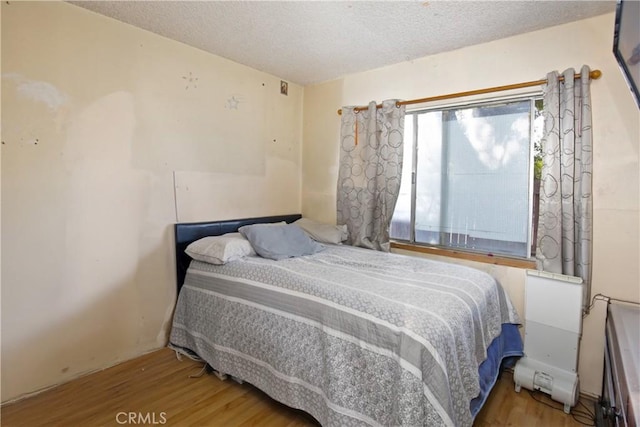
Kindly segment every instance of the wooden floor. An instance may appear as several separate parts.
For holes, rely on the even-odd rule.
[[[26,399],[2,406],[0,413],[2,426],[111,426],[132,425],[201,426],[315,426],[319,425],[313,418],[303,412],[289,408],[272,400],[266,395],[248,384],[240,385],[232,380],[222,381],[210,374],[197,378],[188,378],[200,372],[202,364],[183,358],[179,362],[172,350],[163,349],[116,366],[75,380]],[[499,380],[485,406],[476,419],[474,426],[580,426],[571,416],[538,402],[526,391],[515,393],[511,374],[505,372]],[[540,395],[545,402],[556,407],[562,406]],[[594,406],[588,402],[589,411]]]

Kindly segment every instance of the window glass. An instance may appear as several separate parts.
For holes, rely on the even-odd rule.
[[[532,238],[532,191],[533,173],[532,112],[535,108],[533,98],[512,101],[408,113],[405,126],[405,157],[400,197],[392,220],[391,235],[394,239],[481,252],[523,257],[529,257]]]

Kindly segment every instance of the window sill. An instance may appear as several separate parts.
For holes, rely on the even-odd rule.
[[[512,258],[501,256],[474,253],[436,247],[423,246],[419,245],[397,242],[391,241],[391,248],[428,254],[454,258],[490,264],[528,269],[536,269],[536,262],[532,260]]]

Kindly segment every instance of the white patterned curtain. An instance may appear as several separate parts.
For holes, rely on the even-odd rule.
[[[552,72],[547,75],[548,82],[544,89],[544,111],[545,123],[542,143],[543,155],[536,257],[539,270],[581,277],[585,287],[583,306],[588,308],[591,291],[592,239],[592,129],[589,68],[583,65],[580,79],[574,79],[574,69],[568,69],[563,73],[564,81],[560,81],[558,72]]]
[[[397,100],[385,100],[380,108],[376,108],[376,102],[371,102],[367,110],[356,112],[354,107],[342,107],[340,166],[337,190],[337,223],[341,225],[346,224],[349,232],[348,244],[389,252],[390,247],[389,240],[389,227],[399,192],[402,167],[405,106],[396,106]]]

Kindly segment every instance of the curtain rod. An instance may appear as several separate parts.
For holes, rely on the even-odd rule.
[[[402,105],[409,105],[442,100],[482,94],[523,88],[542,85],[547,83],[547,79],[541,79],[543,80],[532,81],[508,85],[492,87],[488,88],[450,94],[437,96],[397,102],[396,104],[398,107]],[[590,79],[599,79],[603,73],[599,70],[592,70],[589,75]],[[368,106],[354,107],[355,112],[367,110]],[[577,79],[581,78],[581,74],[575,74],[573,79]],[[564,82],[564,77],[560,75],[559,80]],[[336,112],[340,115],[342,114],[342,109],[340,109]],[[383,106],[379,103],[376,108],[380,108]]]

